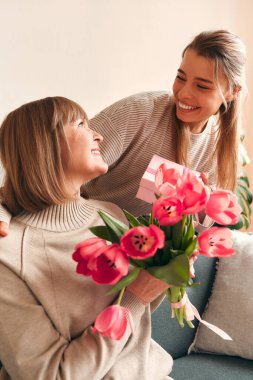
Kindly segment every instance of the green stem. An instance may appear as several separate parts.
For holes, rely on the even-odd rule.
[[[151,211],[149,218],[149,224],[154,224],[154,218],[152,213]]]
[[[179,320],[179,324],[183,329],[184,325],[183,319],[184,311],[184,306],[182,307],[179,309],[178,308],[179,317],[178,322]]]
[[[119,295],[117,299],[116,304],[119,305],[121,304],[121,302],[124,292],[126,288],[125,287],[121,289]]]
[[[184,236],[184,234],[185,224],[187,219],[187,215],[183,215],[182,222],[182,236]]]
[[[186,319],[187,325],[191,328],[195,328],[195,326],[193,325],[191,321],[187,320]]]

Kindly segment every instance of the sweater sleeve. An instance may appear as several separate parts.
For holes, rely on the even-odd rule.
[[[125,152],[127,150],[131,149],[131,145],[138,136],[141,130],[145,130],[145,126],[153,111],[156,98],[159,94],[163,94],[165,92],[149,92],[145,93],[142,93],[130,96],[115,103],[102,111],[89,121],[91,128],[97,131],[103,136],[104,140],[101,146],[102,153],[105,160],[111,167]]]
[[[101,380],[113,366],[118,356],[128,342],[131,333],[129,326],[123,338],[118,341],[114,341],[97,334],[92,334],[90,326],[81,335],[70,341],[66,340],[56,329],[40,303],[36,299],[26,284],[17,275],[4,265],[0,264],[1,285],[0,290],[0,359],[4,367],[1,371],[6,371],[11,378],[21,380],[37,379],[42,380],[74,380],[82,380],[87,379]],[[129,308],[133,315],[135,326],[137,326],[141,316],[149,309],[141,305],[135,296],[126,291],[122,301],[122,305]]]

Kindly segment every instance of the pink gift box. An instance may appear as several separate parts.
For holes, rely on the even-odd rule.
[[[185,167],[177,163],[168,160],[161,157],[157,155],[154,155],[151,160],[141,180],[139,188],[135,198],[137,198],[147,202],[148,203],[152,203],[156,200],[155,193],[157,190],[155,186],[155,175],[157,170],[160,165],[164,163],[168,169],[170,168],[174,168],[182,172]],[[199,174],[198,172],[194,171],[194,173]]]

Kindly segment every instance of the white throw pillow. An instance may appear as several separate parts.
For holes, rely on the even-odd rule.
[[[233,341],[228,341],[224,340],[200,323],[194,341],[190,348],[190,351],[201,352],[239,356],[248,359],[253,359],[253,234],[249,234],[244,232],[233,231],[234,248],[237,252],[234,256],[220,259],[210,299],[202,317],[205,320],[217,326],[222,329],[232,337]]]

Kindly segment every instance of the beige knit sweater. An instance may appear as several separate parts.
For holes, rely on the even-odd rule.
[[[133,294],[126,292],[122,304],[130,309],[133,315],[136,332],[133,338],[128,329],[123,339],[119,341],[112,341],[97,334],[93,334],[90,327],[98,313],[113,301],[113,297],[105,294],[111,286],[97,285],[89,278],[74,273],[76,265],[71,256],[76,244],[92,236],[88,228],[102,223],[97,214],[97,209],[103,209],[123,220],[122,212],[114,205],[104,202],[88,201],[80,198],[75,201],[59,206],[53,206],[37,214],[26,214],[12,219],[10,236],[0,239],[0,360],[3,364],[0,374],[0,380],[52,380],[56,379],[73,380],[140,380],[165,379],[172,367],[172,359],[161,347],[151,340],[150,319],[150,307],[144,307]]]

